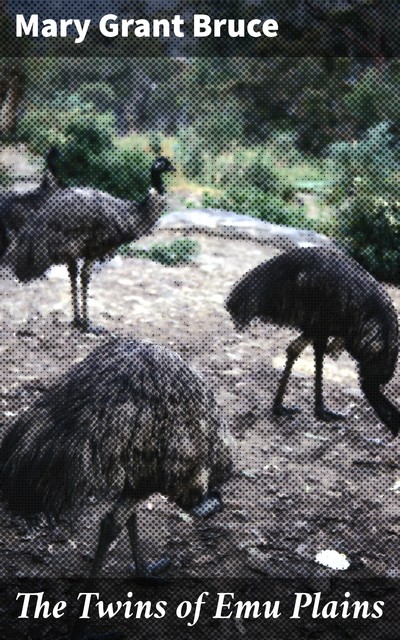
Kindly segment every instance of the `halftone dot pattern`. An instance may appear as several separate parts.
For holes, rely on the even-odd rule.
[[[24,57],[4,62],[0,84],[1,162],[0,230],[1,306],[0,388],[2,401],[0,567],[1,605],[0,638],[102,637],[92,633],[118,632],[129,638],[210,638],[393,639],[400,637],[397,603],[399,566],[399,464],[395,437],[399,429],[398,322],[398,136],[396,104],[398,61],[334,58],[347,52],[350,28],[358,56],[363,24],[340,18],[335,34],[316,5],[306,17],[328,58],[312,57],[230,58],[209,40],[209,57],[182,55],[181,48],[163,57],[152,57],[154,42],[146,41],[132,59],[86,52],[80,57]],[[52,601],[69,601],[66,618],[21,619],[17,592],[42,592]],[[198,621],[175,614],[182,601],[194,602],[206,592]],[[87,623],[76,626],[81,591],[94,593]],[[286,42],[297,42],[299,25],[289,19]],[[121,601],[115,616],[101,615],[103,606]],[[296,593],[305,593],[300,617],[294,616]],[[382,99],[370,87],[382,81]],[[102,51],[113,44],[92,40]],[[393,52],[390,30],[384,43]],[[362,18],[372,26],[368,8]],[[271,614],[277,600],[280,616]],[[167,211],[179,210],[168,222]]]

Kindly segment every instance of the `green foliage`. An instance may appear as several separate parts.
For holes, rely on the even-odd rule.
[[[351,188],[355,188],[357,193],[364,196],[368,194],[372,196],[399,196],[399,182],[396,175],[400,160],[400,153],[399,148],[387,122],[383,122],[369,129],[366,133],[358,142],[350,143],[340,143],[330,146],[329,157],[335,162],[336,187],[339,192],[346,195]]]
[[[79,95],[84,103],[88,103],[94,106],[97,111],[101,112],[105,112],[115,107],[117,103],[115,92],[112,86],[108,83],[98,81],[100,82],[91,82],[83,84],[79,91]]]
[[[158,262],[166,266],[176,266],[189,263],[200,251],[200,245],[198,241],[187,238],[174,240],[170,243],[153,243],[150,247],[146,248],[135,245],[126,245],[119,250],[120,254],[125,256],[142,258]]]
[[[278,224],[310,228],[314,226],[313,220],[307,218],[303,207],[294,202],[295,185],[289,181],[284,172],[276,167],[276,157],[264,150],[259,149],[255,152],[249,153],[238,151],[232,155],[231,161],[219,166],[220,182],[224,189],[218,196],[211,192],[205,192],[203,199],[203,205],[207,207],[214,207],[249,215]]]
[[[104,135],[102,130],[98,131],[93,127],[83,131],[78,127],[70,130],[69,141],[65,146],[61,146],[60,175],[61,182],[66,186],[81,185],[91,186],[100,189],[120,198],[135,200],[143,198],[149,183],[149,169],[152,158],[141,150],[120,149],[114,146],[111,141]]]
[[[368,128],[388,119],[397,122],[400,118],[400,97],[399,93],[400,85],[400,80],[397,68],[393,67],[392,69],[388,69],[386,73],[379,73],[375,68],[367,70],[361,78],[347,95],[344,95],[343,100],[345,106],[357,122],[359,128],[364,129]]]
[[[87,125],[80,122],[69,126],[66,132],[67,140],[60,148],[61,154],[59,176],[63,184],[68,186],[85,185],[101,189],[117,197],[129,199],[142,198],[149,183],[148,169],[151,161],[150,156],[138,150],[120,149],[114,146],[110,133],[107,129],[93,125]]]
[[[343,216],[342,221],[343,234],[341,238],[342,245],[352,256],[378,279],[398,284],[400,283],[400,202],[392,200],[391,202],[378,198],[357,196]]]
[[[68,111],[64,120],[59,112],[45,111],[34,111],[20,121],[20,136],[29,142],[30,147],[44,156],[51,145],[56,145],[60,151],[57,172],[58,180],[65,186],[91,186],[105,191],[117,197],[136,200],[143,198],[149,183],[149,168],[153,157],[139,149],[122,149],[115,146],[113,142],[114,126],[113,118],[108,115],[83,114]]]
[[[400,158],[400,150],[386,122],[370,129],[359,143],[335,145],[330,151],[335,160],[341,182],[336,189],[342,194],[344,205],[340,215],[341,241],[350,254],[379,279],[396,283],[400,283],[400,183],[398,169]]]
[[[311,219],[307,218],[303,207],[290,204],[277,195],[270,195],[257,188],[250,188],[245,191],[233,188],[227,191],[224,195],[215,197],[207,192],[203,197],[203,206],[213,208],[219,208],[233,211],[237,213],[249,215],[270,222],[287,226],[293,226],[301,228],[313,228],[319,226]]]
[[[26,114],[19,119],[17,131],[18,138],[28,143],[33,152],[44,155],[51,145],[66,145],[70,142],[78,142],[82,146],[89,146],[93,152],[98,151],[98,146],[101,140],[101,146],[105,146],[110,143],[111,139],[115,132],[114,116],[110,113],[100,114],[90,109],[86,111],[79,107],[66,109],[64,103],[64,108],[57,108],[47,104],[40,108],[29,109]],[[82,134],[86,140],[79,140]],[[90,140],[91,136],[95,138]]]
[[[218,112],[214,105],[210,112],[199,118],[191,126],[180,129],[178,133],[178,138],[181,155],[181,161],[185,174],[192,179],[205,179],[211,182],[215,177],[215,172],[210,168],[215,164],[215,160],[218,155],[232,151],[244,141],[244,129],[240,115],[233,113],[226,114]]]

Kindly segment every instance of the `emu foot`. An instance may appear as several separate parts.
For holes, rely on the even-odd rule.
[[[135,562],[130,567],[135,576],[137,582],[147,584],[158,584],[165,582],[165,578],[161,577],[159,574],[163,573],[171,564],[170,558],[166,557],[151,563],[145,563],[141,562],[138,569]]]
[[[75,320],[72,325],[81,331],[81,332],[85,333],[89,333],[95,335],[103,335],[107,333],[106,329],[99,325],[95,325],[89,322],[86,322],[82,320]]]
[[[274,415],[278,417],[289,417],[293,416],[301,411],[298,407],[286,407],[279,403],[275,403],[272,408],[273,415]]]
[[[82,319],[78,318],[74,318],[74,319],[72,322],[72,326],[77,329],[80,330],[82,330],[82,326],[83,324]]]
[[[107,334],[107,330],[105,328],[100,325],[96,325],[89,323],[82,328],[82,329],[85,333],[89,333],[95,335],[103,335]]]
[[[347,417],[341,414],[335,413],[326,409],[322,406],[323,407],[317,407],[315,410],[315,417],[318,419],[326,422],[330,422],[343,420],[347,419],[345,418]]]

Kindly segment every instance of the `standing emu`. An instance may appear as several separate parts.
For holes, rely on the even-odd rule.
[[[340,338],[350,355],[358,362],[361,387],[367,399],[385,425],[397,436],[400,426],[400,415],[398,409],[380,392],[380,386],[388,382],[394,373],[398,352],[398,326],[397,315],[392,302],[382,286],[354,260],[329,250],[317,248],[299,248],[280,255],[256,267],[235,284],[226,302],[226,306],[237,326],[245,326],[257,317],[264,321],[300,329],[303,333],[288,346],[286,366],[274,400],[273,410],[276,415],[290,414],[298,409],[286,409],[282,402],[293,364],[307,345],[313,343],[315,358],[315,416],[323,420],[337,419],[342,417],[326,410],[323,403],[322,384],[323,359],[327,349],[329,337]]]
[[[41,512],[56,520],[75,507],[79,507],[87,497],[112,492],[114,506],[101,522],[97,549],[91,571],[92,578],[97,575],[110,545],[126,524],[138,575],[144,569],[139,556],[136,517],[137,502],[156,492],[162,492],[184,509],[197,507],[196,513],[206,508],[219,485],[229,477],[231,465],[231,439],[212,394],[200,375],[183,362],[179,355],[160,346],[126,339],[114,339],[101,346],[80,363],[76,365],[28,412],[17,421],[5,437],[0,448],[0,480],[4,499],[12,512],[27,517]]]
[[[165,207],[165,191],[162,180],[162,172],[176,171],[167,158],[160,157],[151,166],[151,188],[146,198],[140,203],[120,199],[93,188],[58,188],[49,192],[45,188],[45,195],[41,195],[33,207],[29,201],[16,207],[13,201],[2,206],[0,212],[0,223],[3,240],[0,258],[2,264],[10,267],[18,279],[24,282],[41,277],[53,264],[67,264],[71,285],[74,325],[85,331],[89,329],[88,306],[88,288],[94,260],[103,260],[109,254],[123,244],[135,240],[151,230]],[[81,306],[78,299],[78,275],[81,281]],[[79,275],[79,262],[82,258],[83,262]]]

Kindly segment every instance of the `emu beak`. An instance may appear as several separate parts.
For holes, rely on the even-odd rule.
[[[191,510],[191,514],[199,518],[205,518],[215,514],[216,513],[222,511],[223,507],[223,503],[220,495],[218,491],[213,491],[203,498],[203,500],[195,507]]]
[[[176,168],[171,165],[167,170],[167,171],[172,172],[176,172]]]

